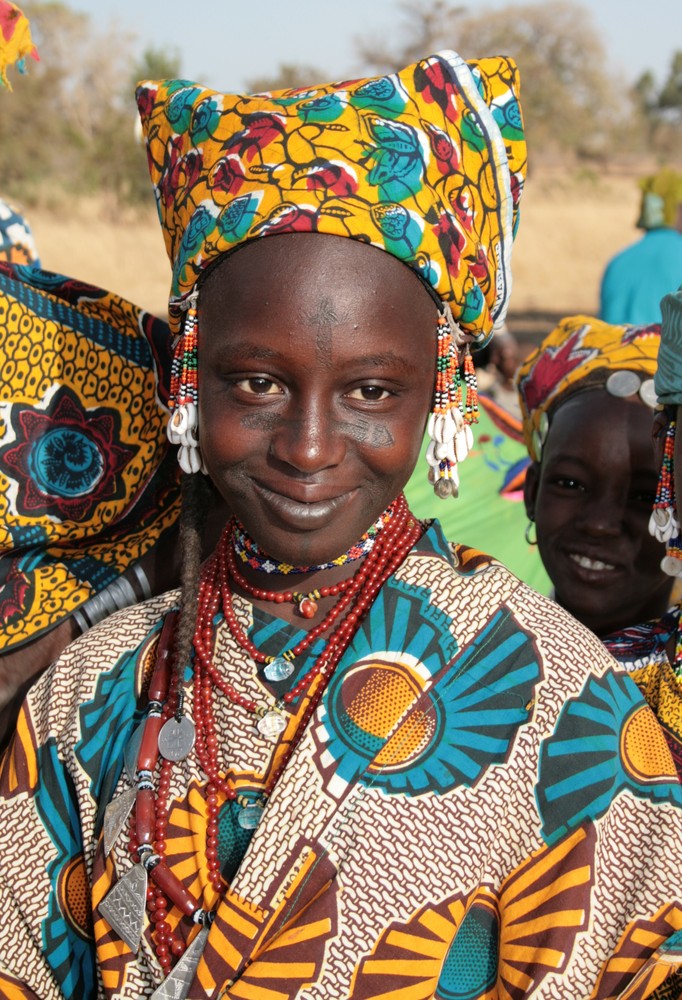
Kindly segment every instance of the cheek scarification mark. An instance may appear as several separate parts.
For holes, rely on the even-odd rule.
[[[244,428],[250,430],[259,430],[272,431],[276,429],[281,422],[281,418],[275,413],[253,413],[244,415],[240,421],[240,425]]]
[[[343,421],[338,423],[334,429],[339,434],[359,444],[366,445],[373,448],[381,448],[392,447],[395,443],[394,437],[386,426],[381,424],[374,424],[368,421],[361,420],[356,422]],[[240,421],[240,425],[247,430],[256,430],[272,432],[286,423],[278,415],[271,413],[254,413],[243,416]]]
[[[347,422],[338,425],[340,432],[357,443],[367,445],[373,448],[382,448],[394,446],[395,441],[389,429],[384,425],[372,423],[368,421],[358,421],[353,423]]]

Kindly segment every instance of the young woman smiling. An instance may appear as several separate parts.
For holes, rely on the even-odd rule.
[[[437,523],[418,523],[401,494],[427,430],[429,475],[439,496],[457,494],[457,465],[470,446],[476,399],[469,348],[504,320],[509,291],[509,257],[526,162],[515,66],[505,57],[466,62],[446,51],[390,76],[269,95],[223,95],[184,81],[149,82],[138,91],[150,167],[173,271],[171,316],[177,335],[169,431],[184,471],[183,588],[111,618],[74,644],[31,693],[0,777],[0,983],[9,995],[197,998],[611,996],[631,986],[643,998],[670,973],[674,910],[682,852],[682,791],[662,734],[636,687],[587,631],[483,554],[446,542]],[[200,566],[197,543],[209,483],[232,513],[214,553]]]

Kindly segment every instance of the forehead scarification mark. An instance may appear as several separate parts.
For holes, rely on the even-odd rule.
[[[331,299],[327,296],[322,296],[315,310],[304,314],[304,323],[315,330],[315,341],[317,353],[324,359],[331,363],[332,358],[333,338],[333,328],[343,321],[343,317],[339,316]]]

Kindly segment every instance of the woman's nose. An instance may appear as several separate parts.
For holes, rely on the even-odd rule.
[[[345,455],[345,443],[341,427],[329,411],[329,405],[318,404],[302,407],[295,413],[284,418],[273,433],[269,454],[303,474],[313,474],[326,468],[339,465]]]

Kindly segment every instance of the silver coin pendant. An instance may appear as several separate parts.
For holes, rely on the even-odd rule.
[[[195,726],[189,718],[183,715],[180,719],[172,718],[168,719],[160,731],[158,738],[158,750],[166,760],[177,762],[185,759],[193,748],[195,740]]]

